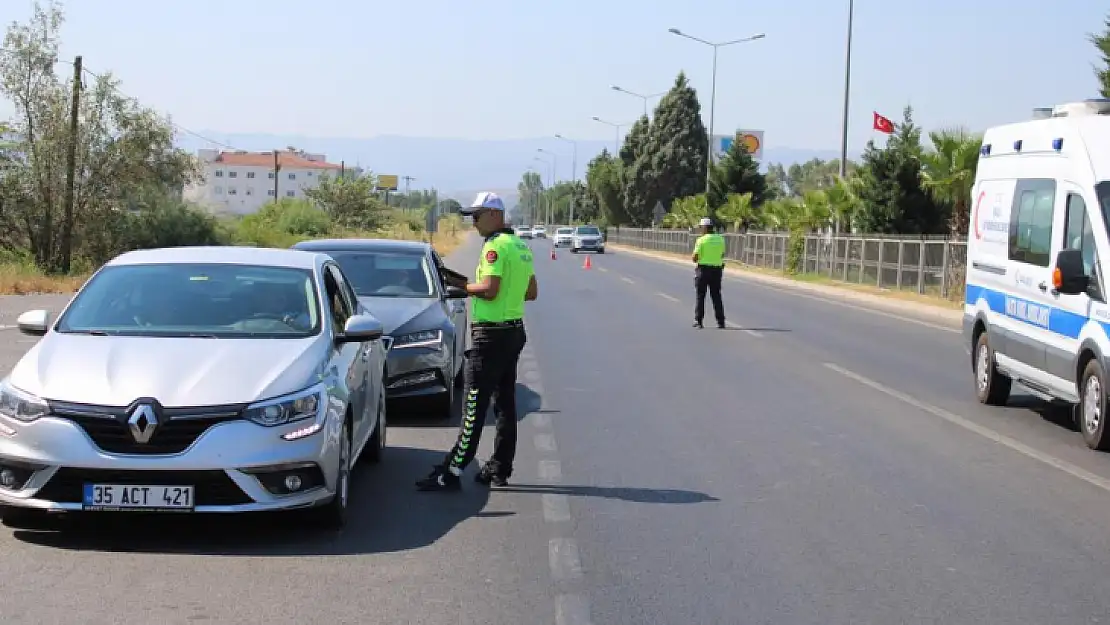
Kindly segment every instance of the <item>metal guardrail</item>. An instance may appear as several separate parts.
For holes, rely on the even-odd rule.
[[[814,235],[806,236],[799,264],[800,274],[840,282],[868,285],[891,290],[900,290],[957,301],[963,297],[966,253],[966,243],[942,237],[911,237],[869,234],[848,236]],[[770,232],[724,233],[727,242],[726,258],[745,265],[787,272],[790,233]],[[697,235],[684,230],[672,230],[610,227],[607,233],[608,242],[642,249],[691,255]]]

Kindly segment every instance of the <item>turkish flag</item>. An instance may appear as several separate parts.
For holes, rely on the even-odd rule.
[[[895,130],[895,126],[892,121],[876,112],[873,112],[873,129],[886,134],[893,134]]]

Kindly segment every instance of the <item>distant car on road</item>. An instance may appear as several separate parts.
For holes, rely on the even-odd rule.
[[[572,247],[574,228],[570,227],[560,227],[556,229],[553,241],[555,247]]]
[[[0,498],[6,521],[44,511],[154,511],[227,513],[309,508],[326,526],[339,527],[346,522],[351,471],[356,460],[379,461],[386,442],[385,347],[381,344],[382,324],[360,307],[338,264],[323,254],[242,247],[199,247],[135,251],[116,257],[97,272],[53,321],[45,310],[23,313],[16,323],[23,334],[42,337],[0,383]]]
[[[533,227],[532,232],[533,237],[538,239],[541,238],[547,238],[547,233],[545,227],[541,225],[537,225]]]
[[[531,226],[519,226],[515,228],[515,230],[517,236],[522,239],[531,239],[533,238]]]
[[[379,239],[307,240],[296,244],[295,249],[325,253],[340,264],[361,304],[383,324],[384,340],[389,347],[387,370],[387,397],[391,400],[400,399],[433,398],[438,404],[437,411],[445,418],[450,416],[455,396],[454,388],[461,385],[467,331],[466,290],[445,285],[442,278],[443,262],[430,244],[420,242]]]
[[[582,251],[594,251],[601,254],[605,254],[605,247],[602,233],[598,227],[593,225],[586,225],[576,227],[572,236],[571,250],[573,254]]]

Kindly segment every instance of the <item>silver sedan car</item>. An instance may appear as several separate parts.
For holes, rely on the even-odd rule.
[[[212,513],[307,509],[324,525],[337,528],[346,523],[351,469],[356,460],[379,461],[386,441],[383,331],[381,323],[363,310],[339,266],[326,255],[300,251],[235,247],[140,250],[119,256],[99,269],[53,322],[45,310],[25,312],[16,322],[23,333],[42,337],[0,383],[0,500],[6,519],[54,511],[126,511]]]

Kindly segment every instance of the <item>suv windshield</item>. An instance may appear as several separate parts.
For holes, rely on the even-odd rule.
[[[300,338],[317,334],[321,328],[317,293],[312,272],[304,269],[225,264],[182,264],[107,265],[82,289],[57,323],[56,329],[59,333],[165,337],[245,338]]]
[[[558,233],[556,234],[571,234],[574,232],[573,228],[558,228],[556,232]]]
[[[595,226],[581,226],[577,228],[577,234],[582,235],[599,235],[600,233],[599,229]]]
[[[339,265],[358,296],[414,298],[427,298],[436,297],[437,293],[433,276],[424,253],[360,251],[327,252]]]

